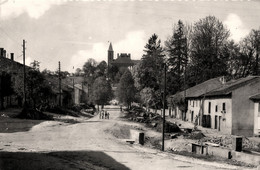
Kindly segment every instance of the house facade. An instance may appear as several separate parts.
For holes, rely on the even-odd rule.
[[[260,76],[248,76],[250,77],[243,78],[222,83],[219,87],[215,87],[215,88],[196,96],[191,92],[186,96],[187,106],[186,117],[186,121],[193,122],[197,121],[198,125],[209,128],[216,129],[226,134],[249,136],[258,135],[260,130],[259,105],[259,96],[253,96],[260,93]],[[196,88],[192,88],[187,90],[201,90],[197,86]],[[177,119],[181,116],[176,116]]]
[[[254,112],[253,110],[254,114],[254,135],[260,137],[260,93],[258,94],[257,94],[249,98],[254,102],[254,110],[253,108]]]
[[[167,99],[169,110],[169,114],[173,117],[186,121],[187,120],[192,120],[193,123],[195,121],[195,117],[199,115],[199,113],[202,109],[201,107],[202,103],[203,95],[210,91],[222,86],[224,82],[224,81],[223,77],[218,77],[209,80],[197,85],[171,96]],[[179,105],[177,104],[176,106],[176,103],[181,100],[182,103],[188,102],[187,105],[188,112],[187,110],[183,108],[181,109]],[[200,124],[200,120],[198,120],[199,125]]]

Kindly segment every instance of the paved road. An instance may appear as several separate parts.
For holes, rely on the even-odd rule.
[[[64,165],[68,160],[72,167],[68,169],[94,169],[98,169],[104,165],[101,164],[111,164],[105,167],[109,169],[113,168],[118,169],[133,169],[142,170],[147,169],[151,170],[182,169],[197,169],[201,170],[216,169],[236,169],[236,167],[201,161],[196,159],[188,158],[182,156],[165,153],[137,145],[139,144],[133,145],[129,144],[117,139],[111,135],[103,131],[110,128],[119,122],[120,110],[108,108],[110,113],[110,119],[101,119],[97,116],[82,123],[75,124],[71,125],[58,122],[45,122],[35,126],[29,132],[24,132],[4,134],[0,134],[0,146],[1,150],[11,152],[43,153],[51,152],[53,156],[59,157]],[[67,151],[67,156],[62,156],[55,152],[59,152]],[[93,161],[94,158],[94,166],[90,167],[87,161]],[[95,155],[90,158],[85,156],[89,154]],[[60,162],[56,160],[52,162],[54,168],[56,166],[54,162]],[[85,152],[81,157],[76,159],[77,155],[82,154]],[[0,161],[0,168],[1,166],[1,159]],[[43,167],[46,164],[42,164]],[[75,161],[73,162],[75,156]]]

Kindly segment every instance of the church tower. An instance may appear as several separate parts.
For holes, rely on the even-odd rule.
[[[113,61],[114,57],[114,52],[112,47],[112,43],[110,43],[108,51],[108,68],[111,67],[111,62]]]

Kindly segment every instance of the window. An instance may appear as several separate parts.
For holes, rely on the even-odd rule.
[[[225,111],[226,111],[226,104],[224,102],[222,105],[222,110]]]
[[[208,113],[211,113],[211,102],[209,102],[208,105]]]
[[[215,108],[215,112],[218,112],[218,105],[216,105]]]
[[[258,104],[258,117],[260,117],[260,101]]]

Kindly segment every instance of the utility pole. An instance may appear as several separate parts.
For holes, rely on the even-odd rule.
[[[164,145],[165,131],[165,105],[166,91],[166,63],[164,63],[164,85],[163,100],[163,124],[162,139],[162,151],[164,151]]]
[[[25,40],[23,40],[23,83],[24,81],[23,88],[23,106],[26,107],[26,76],[25,61]]]
[[[59,84],[59,106],[61,106],[61,79],[60,68],[61,70],[60,65],[60,61],[58,62],[59,66],[58,70]]]

